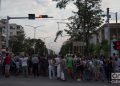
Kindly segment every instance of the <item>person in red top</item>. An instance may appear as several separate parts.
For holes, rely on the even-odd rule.
[[[8,52],[7,54],[6,52],[6,56],[4,62],[5,60],[5,76],[8,77],[10,76],[9,69],[10,71],[10,63],[11,59]]]

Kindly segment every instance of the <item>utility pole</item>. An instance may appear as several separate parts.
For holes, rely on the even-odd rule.
[[[2,28],[0,26],[0,53],[2,50],[2,42],[1,38],[2,34]],[[1,11],[1,0],[0,1],[0,11]],[[1,14],[0,16],[1,18]],[[1,12],[0,12],[0,13],[1,13]]]
[[[108,46],[109,56],[111,56],[111,35],[110,37],[111,33],[110,35],[110,29],[109,20],[110,16],[109,12],[109,8],[107,8],[107,25],[108,29],[107,27],[108,31],[108,42],[109,48]]]
[[[6,33],[6,51],[9,51],[9,16],[7,16],[6,23],[6,27],[5,27],[7,32]]]
[[[117,12],[115,13],[116,23],[118,23],[118,21]]]
[[[116,11],[115,15],[116,21],[116,25],[118,22],[118,16]],[[116,31],[117,31],[117,41],[119,37],[118,38],[119,34],[119,32],[118,27]]]

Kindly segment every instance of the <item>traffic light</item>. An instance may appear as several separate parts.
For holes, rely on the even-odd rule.
[[[120,46],[114,46],[112,47],[116,50],[120,50]]]
[[[114,41],[113,44],[114,44],[113,48],[116,50],[120,50],[120,41]]]
[[[48,15],[40,15],[39,18],[48,18]]]
[[[28,19],[35,19],[35,14],[28,14]]]

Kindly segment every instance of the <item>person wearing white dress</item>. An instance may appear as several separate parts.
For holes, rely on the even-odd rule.
[[[57,68],[57,79],[60,79],[61,73],[61,69],[60,65],[61,61],[59,56],[58,55],[55,59],[56,63],[55,61],[55,64]]]
[[[55,60],[53,58],[49,58],[48,61],[49,66],[48,67],[49,75],[49,79],[51,79],[55,78],[55,72],[54,68],[55,64]]]

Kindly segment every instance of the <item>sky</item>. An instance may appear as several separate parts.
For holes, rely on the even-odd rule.
[[[25,30],[26,37],[34,38],[34,29],[31,27],[26,26],[26,25],[30,25],[36,27],[36,26],[40,26],[36,31],[36,38],[41,38],[43,40],[45,37],[45,42],[48,48],[55,50],[57,54],[59,52],[60,48],[64,41],[65,41],[70,37],[65,36],[63,37],[59,37],[56,43],[53,42],[55,37],[55,35],[58,30],[58,24],[55,22],[68,22],[67,20],[63,20],[61,19],[65,19],[73,15],[72,12],[73,10],[77,10],[76,9],[74,5],[70,3],[67,7],[68,8],[64,9],[60,10],[61,9],[56,8],[56,2],[54,2],[51,0],[1,0],[0,18],[6,18],[6,16],[15,17],[27,17],[29,13],[30,14],[35,14],[37,16],[46,14],[45,15],[53,16],[55,18],[49,19],[40,19],[30,20],[26,19],[16,20],[10,20],[10,23],[17,23],[18,25],[22,25],[24,28],[24,32]],[[110,12],[112,16],[111,18],[111,22],[114,22],[115,17],[114,13],[117,12],[118,12],[118,16],[120,12],[120,4],[119,6],[120,0],[102,0],[102,8],[105,12],[107,7],[111,8],[110,9]],[[65,24],[60,24],[59,26],[60,30],[68,29]],[[65,31],[63,35],[66,35]]]

